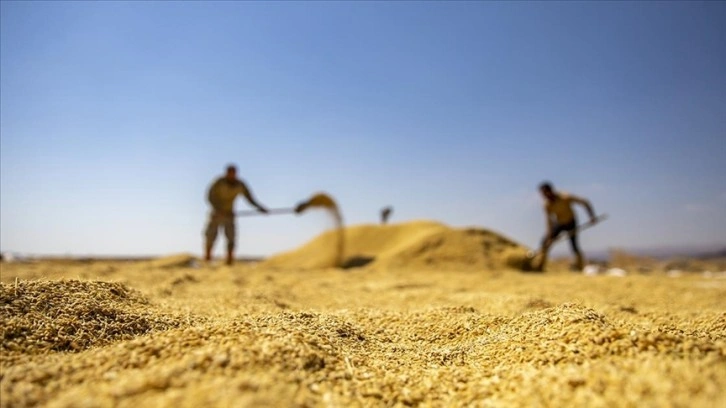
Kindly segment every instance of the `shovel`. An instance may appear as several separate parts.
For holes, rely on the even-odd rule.
[[[297,204],[295,208],[280,208],[268,209],[268,213],[264,213],[257,210],[249,210],[239,211],[234,214],[237,216],[274,215],[279,214],[299,214],[310,208],[324,208],[334,213],[338,220],[340,217],[339,211],[335,202],[330,196],[324,193],[316,193],[310,198]]]
[[[534,251],[530,250],[526,255],[522,266],[522,270],[530,272],[535,270],[533,263],[534,259],[539,255],[541,251],[539,250]],[[603,214],[598,216],[592,221],[578,225],[572,232],[578,233],[594,226],[608,218],[608,214]],[[569,232],[564,232],[566,233],[562,233],[555,238],[550,245],[550,247],[559,241],[569,236]]]
[[[275,208],[273,209],[268,209],[268,213],[264,213],[257,210],[249,210],[239,211],[234,214],[237,216],[248,216],[263,215],[267,215],[288,214],[295,213],[295,208]]]
[[[315,194],[308,199],[299,203],[293,208],[281,208],[269,209],[267,214],[300,214],[309,209],[323,209],[328,211],[335,219],[337,234],[337,244],[335,250],[335,260],[334,266],[339,267],[343,266],[344,240],[344,233],[342,216],[335,200],[330,195],[320,192]],[[238,216],[249,216],[266,214],[255,210],[246,210],[235,213]]]

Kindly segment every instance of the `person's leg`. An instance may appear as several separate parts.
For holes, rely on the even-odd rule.
[[[227,256],[226,261],[227,265],[232,265],[234,260],[234,254],[236,235],[235,221],[233,217],[226,219],[224,225],[225,230],[225,234],[227,241]]]
[[[577,232],[573,230],[569,232],[571,248],[575,256],[576,260],[574,267],[581,272],[584,267],[584,258],[581,251],[579,247],[577,233]]]
[[[539,262],[535,268],[534,266],[534,271],[540,271],[540,272],[544,271],[547,260],[548,254],[549,249],[551,245],[551,240],[549,236],[546,236],[542,241],[540,249],[540,258]]]
[[[540,260],[537,267],[534,268],[535,270],[540,272],[544,271],[547,261],[548,253],[555,238],[559,235],[560,231],[556,228],[551,234],[544,237],[541,244],[540,253]]]
[[[537,267],[533,269],[541,272],[544,271],[547,261],[549,251],[554,242],[561,233],[565,231],[566,226],[556,225],[553,229],[551,233],[543,238],[540,251],[540,261]]]
[[[214,244],[216,240],[219,227],[218,221],[215,216],[210,216],[205,232],[205,261],[211,261],[212,257],[212,251]]]

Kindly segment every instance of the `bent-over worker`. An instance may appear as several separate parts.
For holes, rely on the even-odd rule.
[[[573,204],[578,204],[583,206],[589,214],[592,223],[596,223],[596,215],[589,201],[583,198],[572,195],[562,192],[555,191],[551,183],[545,181],[538,187],[545,201],[544,207],[547,224],[547,233],[542,242],[541,251],[541,260],[536,270],[543,271],[547,261],[548,252],[555,239],[562,233],[568,233],[572,250],[576,258],[575,269],[582,270],[584,266],[584,257],[579,247],[577,233],[577,221],[576,214],[573,208]]]

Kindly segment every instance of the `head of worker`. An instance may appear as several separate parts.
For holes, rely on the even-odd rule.
[[[232,165],[228,165],[226,169],[225,178],[227,182],[232,183],[236,182],[237,178],[237,171],[236,166]]]
[[[557,197],[553,187],[551,183],[549,182],[544,182],[539,185],[539,190],[543,197],[548,201],[554,201]]]

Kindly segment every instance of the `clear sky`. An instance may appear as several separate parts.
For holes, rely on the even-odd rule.
[[[726,3],[722,2],[180,2],[0,2],[0,250],[40,254],[142,255],[201,251],[208,185],[232,161],[261,203],[270,207],[288,207],[320,190],[336,197],[348,224],[376,222],[382,206],[394,205],[392,220],[434,219],[456,226],[479,226],[493,229],[527,245],[536,245],[545,229],[537,187],[542,180],[551,180],[556,187],[589,198],[598,212],[609,213],[610,220],[582,235],[584,249],[726,246]],[[297,216],[283,215],[238,219],[240,255],[267,255],[299,245],[330,226],[320,214]]]

